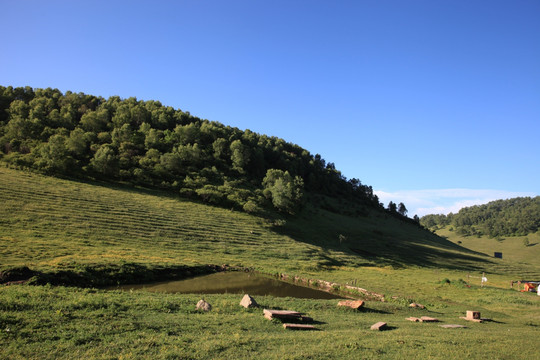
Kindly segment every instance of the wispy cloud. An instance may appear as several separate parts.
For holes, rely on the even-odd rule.
[[[409,216],[417,215],[422,216],[429,214],[447,214],[451,212],[456,213],[462,208],[477,205],[484,204],[494,200],[528,196],[536,196],[536,194],[529,192],[520,192],[499,190],[481,189],[429,189],[425,190],[407,190],[391,192],[379,191],[373,191],[386,206],[390,200],[398,204],[402,202],[407,206]]]

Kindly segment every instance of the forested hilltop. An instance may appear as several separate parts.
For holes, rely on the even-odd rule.
[[[383,208],[370,186],[363,185],[358,179],[347,180],[334,165],[298,146],[279,138],[263,135],[195,117],[186,112],[163,105],[158,101],[141,101],[134,98],[122,99],[117,96],[107,98],[68,91],[64,94],[56,89],[13,88],[0,86],[0,157],[2,162],[21,168],[29,168],[53,175],[126,182],[138,185],[167,189],[186,197],[196,198],[208,203],[256,212],[271,208],[286,213],[294,213],[309,193],[311,200],[330,207],[326,197],[338,198],[359,205],[355,211],[360,215],[367,208]],[[398,209],[393,205],[389,212],[405,214],[405,206]]]
[[[427,228],[436,229],[440,227],[449,226],[460,235],[468,236],[471,235],[486,235],[490,237],[511,236],[523,236],[537,231],[540,226],[540,196],[532,198],[528,197],[521,197],[505,200],[497,200],[484,205],[473,206],[461,209],[457,214],[439,215],[429,215],[423,216],[420,220],[421,224]]]

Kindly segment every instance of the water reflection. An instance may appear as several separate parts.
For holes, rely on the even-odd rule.
[[[240,294],[261,295],[259,296],[269,295],[277,297],[288,297],[318,299],[337,299],[341,297],[330,293],[292,284],[258,274],[239,272],[222,272],[188,279],[147,284],[125,285],[114,287],[114,289],[131,290],[142,289],[146,291],[172,293],[220,294]]]

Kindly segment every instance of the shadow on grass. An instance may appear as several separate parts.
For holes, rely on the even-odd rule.
[[[374,309],[370,308],[364,308],[366,307],[359,309],[358,312],[365,313],[383,314],[392,314],[394,313],[383,310]]]
[[[388,326],[388,325],[383,328],[377,331],[385,332],[383,331],[390,331],[398,329],[398,327],[394,326]]]
[[[440,269],[471,271],[482,271],[495,264],[489,256],[463,247],[417,226],[406,223],[401,223],[395,219],[388,220],[390,229],[375,229],[369,232],[359,226],[360,219],[347,218],[348,224],[351,228],[358,225],[357,233],[344,241],[338,240],[338,236],[332,234],[339,231],[339,224],[334,225],[331,220],[321,220],[303,217],[305,218],[290,218],[284,226],[276,226],[271,229],[282,235],[288,236],[299,242],[320,246],[323,250],[314,255],[319,267],[360,266],[356,263],[363,260],[369,262],[371,266],[383,267],[388,266],[398,269],[412,266],[429,267]],[[349,255],[351,260],[336,257],[332,252],[345,255]]]

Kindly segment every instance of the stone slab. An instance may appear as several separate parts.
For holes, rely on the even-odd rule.
[[[459,317],[462,319],[473,322],[481,323],[485,320],[481,319],[478,319],[466,317]]]
[[[453,324],[447,324],[443,325],[439,325],[440,327],[445,328],[467,328],[467,327],[463,325]]]
[[[373,324],[370,329],[373,330],[381,331],[387,329],[387,323],[385,322],[378,322],[374,324]]]
[[[302,318],[302,314],[298,312],[294,311],[284,310],[280,310],[264,309],[263,311],[264,317],[270,320],[274,318],[281,319],[296,319],[300,320]]]
[[[360,300],[344,300],[338,302],[338,306],[347,307],[349,307],[353,309],[359,309],[363,307],[364,305],[364,301]]]
[[[313,325],[301,324],[296,324],[284,323],[283,325],[284,329],[299,330],[316,330],[316,329]]]

